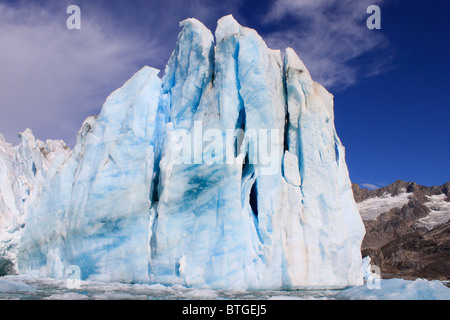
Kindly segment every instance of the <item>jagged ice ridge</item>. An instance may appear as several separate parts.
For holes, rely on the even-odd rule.
[[[11,150],[7,151],[11,158],[30,159],[21,167],[31,168],[27,173],[33,190],[22,203],[16,201],[24,192],[7,189],[20,175],[14,170],[4,173],[5,166],[0,166],[3,184],[0,191],[5,201],[0,201],[0,222],[13,216],[5,225],[16,225],[8,231],[16,243],[12,258],[19,273],[38,272],[41,277],[64,278],[69,266],[79,266],[83,280],[114,282],[180,284],[191,287],[243,289],[304,288],[334,288],[363,284],[360,247],[365,231],[354,200],[345,159],[345,150],[334,129],[333,96],[312,79],[307,69],[293,50],[288,48],[282,60],[280,51],[271,50],[254,30],[240,26],[231,15],[218,20],[215,36],[196,19],[188,19],[179,23],[183,27],[162,79],[158,77],[158,70],[146,66],[108,97],[99,115],[87,119],[78,133],[76,145],[70,153],[54,146],[55,156],[46,162],[39,161],[39,145],[29,147],[20,157]],[[0,245],[5,251],[12,240],[1,237]]]

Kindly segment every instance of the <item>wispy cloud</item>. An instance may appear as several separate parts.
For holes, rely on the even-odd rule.
[[[17,133],[31,127],[38,139],[64,139],[69,145],[73,145],[77,131],[87,116],[98,113],[107,96],[145,65],[158,68],[162,71],[175,45],[176,37],[180,30],[178,22],[194,16],[212,28],[226,7],[225,3],[214,4],[203,0],[182,1],[166,0],[163,5],[158,1],[131,1],[117,0],[113,1],[99,0],[80,3],[74,0],[18,1],[13,4],[0,1],[0,41],[2,48],[0,52],[0,131],[9,142],[18,143]],[[66,20],[69,16],[66,12],[67,6],[78,3],[81,8],[81,30],[67,30]],[[239,0],[229,2],[235,8],[239,6]]]
[[[371,190],[375,190],[380,188],[380,186],[374,184],[368,183],[363,183],[362,182],[361,187]]]
[[[365,63],[363,71],[353,60],[381,47],[386,48],[387,40],[381,30],[369,30],[366,26],[366,20],[369,16],[366,12],[368,5],[381,5],[381,0],[276,0],[264,19],[264,23],[268,25],[280,24],[287,26],[283,29],[279,28],[266,36],[267,41],[270,46],[277,48],[293,47],[305,63],[316,81],[327,87],[336,90],[344,89],[353,84],[362,77],[381,73],[389,68],[389,56],[384,55],[385,59],[376,59]]]
[[[30,127],[39,139],[64,139],[69,145],[73,145],[77,131],[86,117],[99,112],[102,104],[109,94],[124,83],[132,74],[145,65],[163,69],[174,47],[179,28],[178,22],[190,17],[197,18],[213,31],[220,17],[232,13],[242,25],[251,25],[257,15],[244,12],[244,0],[217,1],[199,0],[165,0],[163,6],[159,0],[112,1],[100,0],[83,2],[75,0],[48,0],[5,2],[0,1],[0,96],[0,131],[10,142],[17,143],[16,133]],[[320,82],[328,88],[336,89],[348,87],[362,76],[357,66],[350,61],[382,45],[386,40],[382,33],[368,30],[365,26],[366,9],[369,4],[378,4],[381,0],[276,0],[264,10],[259,11],[260,18],[258,24],[265,27],[259,30],[270,47],[283,49],[289,46],[294,48],[307,65],[316,81]],[[70,30],[66,29],[66,6],[79,3],[82,10],[82,30]],[[364,63],[365,75],[370,76],[384,71],[380,64],[388,65],[385,58],[377,62]]]
[[[88,15],[82,15],[82,30],[68,30],[65,23],[67,17],[64,6],[50,6],[45,8],[32,4],[11,6],[0,3],[0,42],[2,46],[0,53],[0,96],[0,130],[9,141],[16,142],[14,136],[29,126],[40,139],[61,138],[73,144],[76,132],[87,115],[98,113],[102,103],[110,92],[121,85],[136,69],[141,61],[152,56],[152,42],[140,42],[131,34],[120,34],[106,28]],[[59,9],[59,14],[55,14],[54,9]]]

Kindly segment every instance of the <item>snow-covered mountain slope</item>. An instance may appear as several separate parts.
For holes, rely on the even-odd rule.
[[[423,227],[430,231],[431,230],[440,225],[447,223],[450,219],[450,202],[445,200],[449,199],[446,194],[427,196],[428,201],[423,204],[431,211],[426,217],[419,219],[416,225],[418,227]]]
[[[367,231],[362,247],[363,256],[369,255],[381,269],[385,273],[391,276],[422,277],[447,280],[450,276],[450,239],[448,235],[450,231],[450,182],[441,186],[427,187],[399,180],[391,185],[375,190],[360,189],[358,185],[353,185],[354,195]]]
[[[76,145],[69,157],[55,158],[26,210],[26,225],[21,234],[18,259],[20,273],[38,272],[45,277],[64,278],[70,266],[80,267],[82,279],[139,283],[181,284],[192,287],[257,289],[264,288],[343,287],[362,284],[360,245],[364,235],[364,227],[353,196],[345,159],[345,150],[334,128],[333,96],[312,79],[307,69],[292,49],[287,49],[284,62],[280,51],[270,50],[255,30],[240,26],[231,15],[219,20],[215,36],[199,21],[191,18],[180,23],[183,29],[161,80],[157,70],[145,66],[122,87],[108,97],[98,117],[88,118],[80,129]]]
[[[5,141],[3,136],[0,134],[0,274],[4,273],[17,272],[17,255],[18,247],[21,231],[26,223],[26,213],[33,198],[39,193],[48,171],[54,161],[62,161],[67,157],[70,152],[69,148],[61,141],[48,140],[44,142],[35,139],[31,131],[27,129],[19,135],[21,142],[18,146],[14,147]]]
[[[385,194],[380,197],[369,198],[357,204],[360,213],[363,220],[364,221],[377,219],[380,215],[389,211],[395,208],[401,208],[407,204],[411,198],[411,194],[405,192],[395,196],[391,194]]]
[[[388,212],[393,209],[401,209],[411,201],[413,197],[425,206],[429,211],[425,217],[418,219],[415,225],[417,227],[423,227],[430,230],[441,224],[445,224],[450,218],[450,199],[449,192],[450,182],[438,187],[430,187],[420,186],[414,183],[406,182],[399,180],[398,181],[386,187],[375,190],[360,189],[358,185],[354,185],[353,188],[357,202],[357,205],[363,221],[367,221],[376,220],[380,215]]]

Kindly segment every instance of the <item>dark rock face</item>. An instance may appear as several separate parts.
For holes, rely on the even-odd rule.
[[[11,275],[15,273],[14,269],[14,265],[12,261],[8,260],[9,259],[0,258],[0,277],[8,275]]]
[[[366,229],[366,235],[363,241],[362,248],[376,248],[381,247],[390,242],[402,236],[415,231],[413,227],[417,220],[427,215],[429,211],[421,202],[413,198],[412,198],[407,205],[401,208],[395,208],[379,216],[376,220],[364,221]]]
[[[399,180],[390,185],[376,190],[361,189],[358,185],[354,184],[353,189],[355,200],[361,202],[367,199],[389,194],[395,196],[405,192],[412,193],[409,202],[401,208],[395,208],[378,216],[375,220],[364,221],[366,229],[366,235],[361,248],[363,257],[370,256],[373,264],[377,265],[381,269],[383,277],[422,278],[444,280],[450,280],[450,221],[439,225],[430,230],[416,225],[418,220],[428,215],[430,211],[424,204],[428,201],[427,196],[446,194],[445,201],[450,201],[450,182],[438,187],[427,187],[412,183]]]

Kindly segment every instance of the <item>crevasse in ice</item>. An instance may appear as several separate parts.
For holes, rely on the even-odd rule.
[[[183,29],[161,80],[157,70],[145,66],[122,87],[108,97],[99,115],[86,120],[79,132],[74,150],[52,162],[37,192],[27,202],[17,258],[20,273],[38,271],[42,277],[65,278],[69,266],[79,266],[83,279],[135,283],[180,284],[191,287],[250,289],[342,287],[362,284],[360,244],[364,235],[364,228],[354,200],[345,159],[345,150],[334,129],[333,96],[312,79],[307,69],[292,49],[287,49],[283,60],[280,51],[271,50],[254,30],[240,26],[231,15],[219,20],[215,36],[196,19],[181,21]]]

